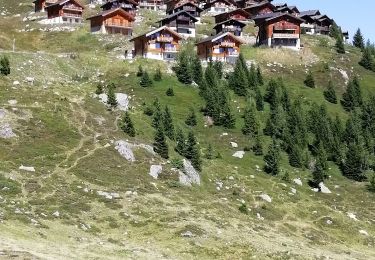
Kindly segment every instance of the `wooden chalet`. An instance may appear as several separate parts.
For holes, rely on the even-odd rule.
[[[34,5],[34,11],[37,12],[44,12],[46,7],[52,4],[53,4],[59,0],[35,0],[33,1]]]
[[[243,10],[250,14],[250,18],[252,18],[256,16],[266,14],[273,13],[275,9],[275,7],[271,2],[267,1],[264,1],[262,2],[248,6],[246,6]]]
[[[245,43],[243,40],[229,32],[225,32],[214,36],[208,37],[197,43],[197,53],[199,57],[203,60],[211,61],[218,61],[231,63],[235,63],[239,55],[240,51],[240,46]]]
[[[218,14],[228,12],[237,9],[237,5],[235,1],[229,0],[208,0],[206,4],[204,6],[204,10],[211,14]]]
[[[45,7],[47,14],[50,23],[61,23],[78,24],[82,23],[83,18],[82,17],[84,6],[81,4],[76,0],[60,0],[58,1]]]
[[[244,35],[242,33],[244,26],[245,28],[246,24],[240,21],[232,19],[216,24],[214,28],[216,32],[216,34],[219,34],[223,32],[231,32],[234,36],[241,37]]]
[[[199,23],[200,19],[200,16],[203,11],[203,9],[199,7],[199,6],[195,1],[191,0],[183,0],[171,5],[167,6],[167,11],[165,12],[169,15],[182,11],[185,11],[196,18],[198,21]]]
[[[235,10],[224,13],[219,14],[214,16],[215,20],[215,23],[217,24],[231,19],[239,21],[245,22],[250,18],[250,14],[245,11],[242,9],[235,9]]]
[[[144,34],[131,39],[132,42],[134,42],[134,48],[133,55],[151,59],[164,60],[173,60],[176,58],[180,48],[180,43],[182,36],[166,26],[161,27]]]
[[[136,15],[136,11],[138,6],[138,4],[136,1],[132,0],[110,0],[101,6],[101,8],[104,12],[105,11],[113,9],[121,8],[125,11],[133,15],[134,16]]]
[[[333,24],[333,20],[329,18],[329,17],[325,15],[321,15],[320,11],[318,10],[310,10],[308,11],[304,11],[299,13],[298,17],[304,20],[304,22],[301,26],[303,31],[307,34],[321,34],[328,35],[330,30],[331,25]]]
[[[300,12],[298,8],[295,6],[289,6],[286,4],[277,4],[279,5],[275,5],[275,11],[273,12],[282,12],[287,13],[298,16]]]
[[[274,0],[242,0],[238,1],[238,4],[237,4],[239,8],[243,8],[253,5],[258,4],[264,2],[271,2]]]
[[[258,16],[253,18],[256,25],[259,29],[257,40],[258,45],[266,45],[270,47],[284,47],[294,49],[300,49],[300,43],[301,25],[304,21],[296,16],[286,13],[271,13]]]
[[[164,10],[166,9],[165,3],[164,5],[164,0],[136,0],[140,9],[155,10],[153,11]]]
[[[88,18],[90,22],[91,33],[114,34],[122,34],[128,36],[132,36],[133,27],[133,23],[135,19],[133,15],[125,11],[122,8],[112,9],[104,11],[94,16]]]
[[[184,37],[195,37],[195,23],[199,20],[186,11],[178,11],[180,12],[173,13],[159,21],[159,26],[166,26],[178,33]]]

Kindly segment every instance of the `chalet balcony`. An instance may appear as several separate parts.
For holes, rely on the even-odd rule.
[[[195,13],[196,9],[195,7],[188,6],[184,6],[183,9],[185,11],[191,12],[194,11]]]
[[[107,27],[120,28],[133,28],[133,23],[116,23],[110,22],[106,22],[103,24]]]
[[[139,6],[142,7],[153,7],[158,6],[161,4],[157,2],[139,2]]]
[[[274,26],[274,30],[285,31],[283,30],[294,31],[298,30],[298,27],[296,26],[284,25],[280,25],[282,26]]]
[[[186,16],[180,15],[181,16],[177,16],[177,20],[182,21],[190,21],[191,18]]]
[[[328,33],[330,30],[331,29],[327,26],[316,26],[315,29],[317,32],[318,32],[325,33],[323,32]]]
[[[167,36],[160,36],[156,38],[156,42],[162,42],[166,43],[173,42],[173,37]]]
[[[82,14],[78,13],[68,13],[64,12],[62,15],[62,17],[73,18],[81,18],[82,20]]]
[[[272,38],[277,39],[297,39],[301,38],[299,36],[299,34],[295,34],[283,33],[273,33],[273,34]]]
[[[78,11],[80,12],[84,10],[80,7],[79,7],[72,5],[66,5],[61,9],[66,10],[74,11]]]
[[[222,47],[235,47],[235,43],[226,41],[224,41],[219,44],[221,48]]]
[[[164,50],[164,52],[170,52],[174,53],[179,51],[179,48],[175,47],[166,47]]]

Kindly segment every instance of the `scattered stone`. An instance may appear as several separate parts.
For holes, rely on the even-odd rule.
[[[325,194],[330,194],[331,192],[324,184],[322,181],[320,184],[319,182],[320,191]]]
[[[228,179],[230,180],[234,180],[234,177],[233,176],[229,176]]]
[[[102,196],[109,200],[116,199],[120,198],[120,195],[117,193],[111,192],[113,193],[101,191],[97,191],[97,194],[100,196]]]
[[[296,194],[297,190],[295,188],[291,188],[291,192],[294,194]]]
[[[300,186],[302,186],[303,185],[301,179],[299,178],[295,179],[294,178],[293,182]]]
[[[52,216],[57,217],[61,216],[60,215],[59,211],[55,211],[52,215]]]
[[[186,237],[190,238],[194,236],[192,232],[191,231],[187,231],[182,233],[181,234],[182,237]]]
[[[348,212],[347,215],[348,217],[356,221],[358,221],[358,220],[355,214],[350,212]]]
[[[18,81],[13,81],[13,85],[15,86],[20,85],[20,82]]]
[[[230,143],[233,148],[238,148],[238,144],[235,142],[230,142]]]
[[[19,168],[19,170],[22,170],[30,172],[35,172],[35,168],[33,167],[29,167],[21,165]]]
[[[273,202],[272,201],[272,199],[269,195],[265,194],[261,194],[259,197],[263,199],[265,201],[269,203]]]
[[[238,151],[236,152],[231,156],[241,159],[244,157],[245,153],[244,151]]]
[[[369,236],[368,232],[364,230],[359,230],[359,233],[366,236]]]
[[[8,100],[8,104],[11,105],[16,105],[18,103],[17,100]]]
[[[194,184],[200,185],[200,177],[199,173],[195,170],[190,161],[189,161],[185,159],[183,161],[184,171],[179,171],[179,182],[183,185],[188,186],[192,186],[190,185]]]
[[[329,225],[333,224],[333,221],[329,219],[325,222]]]
[[[162,169],[163,169],[161,165],[151,165],[149,175],[153,177],[155,179],[157,179],[159,175],[160,173],[161,175]]]
[[[133,162],[136,160],[134,154],[132,150],[132,145],[125,141],[121,140],[115,142],[115,148],[120,154],[123,157],[127,160],[131,162]]]
[[[0,138],[8,139],[11,138],[16,137],[16,135],[13,131],[13,130],[9,124],[3,124],[5,125],[0,125]]]
[[[260,220],[264,220],[264,217],[261,216],[260,213],[258,213],[256,214],[258,219]]]

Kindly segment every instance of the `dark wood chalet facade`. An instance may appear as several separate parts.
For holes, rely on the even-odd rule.
[[[136,14],[136,12],[138,4],[136,1],[132,0],[110,0],[101,6],[101,7],[103,11],[105,11],[113,9],[121,8],[125,11],[133,15],[134,17]]]
[[[235,63],[239,55],[240,51],[240,46],[245,43],[243,40],[229,32],[225,32],[214,36],[208,37],[197,43],[197,53],[200,59],[210,61],[208,60],[226,62],[231,63]]]
[[[48,20],[49,18],[50,23],[61,23],[78,24],[82,23],[82,16],[84,8],[85,7],[76,0],[60,0],[55,3],[50,5],[45,8],[47,12]]]
[[[264,1],[262,2],[248,6],[242,9],[248,13],[249,13],[251,19],[252,18],[256,16],[271,13],[273,13],[275,9],[275,6],[271,3],[267,1]]]
[[[133,28],[134,16],[131,14],[125,11],[121,8],[113,9],[104,11],[96,15],[89,18],[91,31],[92,33],[113,34],[122,34],[128,36],[132,35]]]
[[[185,11],[194,17],[198,20],[199,23],[200,19],[200,16],[203,11],[203,9],[199,7],[199,5],[192,0],[183,0],[178,2],[174,5],[167,7],[167,14],[170,15],[181,11]]]
[[[164,0],[137,0],[138,5],[140,9],[154,10],[155,11],[161,10],[165,10],[165,7]]]
[[[182,36],[177,33],[169,28],[165,26],[159,28],[142,35],[136,37],[130,40],[134,43],[134,48],[133,55],[151,59],[164,60],[174,60],[177,56],[180,49],[180,43]]]
[[[230,32],[234,35],[238,37],[244,36],[242,34],[243,29],[246,25],[246,24],[240,21],[234,20],[235,19],[232,19],[216,24],[214,28],[216,32],[216,34],[219,34],[225,32]]]
[[[303,22],[303,20],[293,15],[285,13],[271,13],[269,14],[262,15],[254,18],[255,24],[259,28],[257,40],[258,45],[266,45],[270,47],[284,47],[298,50],[300,47],[300,40],[301,28],[300,26]]]
[[[179,11],[168,16],[159,21],[159,26],[166,26],[173,30],[181,35],[186,38],[189,37],[195,37],[195,23],[199,20],[193,16],[189,13],[185,11]]]
[[[245,22],[250,18],[250,14],[245,11],[242,9],[238,9],[224,13],[220,13],[222,14],[215,15],[215,23],[217,24],[231,19],[239,21]]]
[[[33,1],[34,5],[34,11],[37,12],[44,12],[46,7],[52,4],[53,4],[59,0],[35,0]]]
[[[236,2],[231,0],[208,0],[204,6],[204,10],[211,14],[218,14],[228,12],[234,10],[238,8]]]
[[[334,21],[327,16],[321,14],[319,10],[310,10],[308,11],[304,11],[299,13],[298,16],[299,17],[305,21],[303,22],[301,26],[304,33],[309,34],[319,34],[328,35],[330,31],[330,27],[332,26],[333,22]]]

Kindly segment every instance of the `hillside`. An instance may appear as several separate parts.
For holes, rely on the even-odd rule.
[[[130,45],[126,37],[90,35],[87,23],[73,30],[53,31],[33,20],[32,5],[26,0],[18,1],[0,0],[0,56],[6,55],[12,64],[10,76],[0,76],[0,131],[9,138],[0,138],[0,258],[28,259],[375,259],[375,194],[366,190],[367,182],[355,182],[343,176],[338,166],[329,160],[329,178],[324,182],[332,193],[315,192],[308,184],[312,173],[306,166],[299,169],[290,167],[286,152],[282,153],[281,174],[273,177],[263,171],[264,159],[245,149],[251,142],[241,131],[246,100],[229,91],[230,101],[236,120],[235,129],[226,129],[220,126],[207,127],[207,120],[201,111],[205,104],[196,86],[180,84],[172,70],[173,64],[143,59],[125,60],[120,57]],[[324,99],[323,92],[332,78],[339,100],[346,89],[346,83],[355,76],[359,77],[362,93],[365,98],[375,93],[375,74],[358,65],[361,55],[360,50],[346,45],[347,53],[342,55],[335,52],[333,39],[323,36],[303,36],[302,43],[305,47],[300,52],[244,46],[241,51],[247,61],[255,62],[262,70],[266,83],[261,88],[263,95],[271,78],[282,78],[292,100],[300,100],[306,112],[312,103],[325,104],[329,115],[345,120],[350,117],[340,104],[331,104]],[[192,130],[198,141],[200,152],[205,155],[210,144],[218,158],[210,160],[204,158],[199,185],[186,186],[181,184],[178,170],[174,169],[183,158],[174,151],[175,142],[168,139],[170,160],[163,159],[152,151],[155,131],[152,125],[152,118],[143,113],[146,107],[152,106],[157,97],[162,107],[169,106],[175,125],[187,133]],[[130,137],[118,126],[125,111],[108,109],[95,94],[98,85],[105,85],[116,84],[115,92],[129,96],[129,112],[136,130],[136,137]],[[152,77],[159,66],[162,72],[162,81],[154,81],[152,88],[141,88],[136,74],[140,64]],[[156,13],[144,12],[145,19],[137,28],[144,32],[158,17]],[[270,113],[270,106],[265,102],[265,110],[257,113],[261,126],[265,126]],[[192,107],[197,115],[197,126],[189,127],[184,122]],[[313,89],[302,84],[309,70],[313,72],[317,87]],[[149,174],[151,165],[160,165],[163,169],[156,180]],[[118,151],[127,147],[134,152],[134,161],[128,160]],[[263,136],[265,152],[272,138]],[[243,150],[244,158],[237,158],[232,155]],[[247,206],[247,215],[240,211],[241,204]],[[173,88],[174,96],[165,95],[168,88]],[[226,65],[223,71],[233,71],[233,66]],[[208,29],[202,26],[200,33],[204,34]]]

